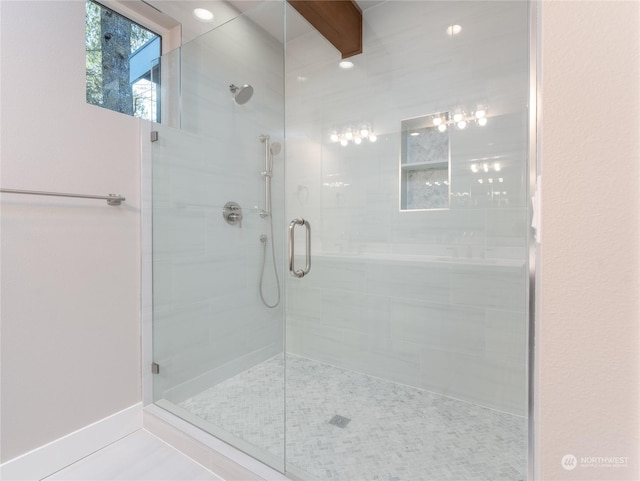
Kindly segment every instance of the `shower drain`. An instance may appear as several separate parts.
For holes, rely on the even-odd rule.
[[[345,417],[340,415],[334,415],[328,423],[334,425],[340,428],[345,428],[351,420],[351,419]]]

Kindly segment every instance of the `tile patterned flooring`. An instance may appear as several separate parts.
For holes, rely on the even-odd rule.
[[[517,481],[526,479],[527,419],[399,384],[292,355],[287,355],[287,464],[306,473],[305,477],[325,481]],[[283,371],[283,356],[279,355],[178,404],[184,409],[271,454],[282,457],[285,443],[283,401],[284,394]],[[351,421],[343,428],[328,423],[336,414],[347,418]]]

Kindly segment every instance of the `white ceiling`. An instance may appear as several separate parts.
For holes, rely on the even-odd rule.
[[[165,21],[168,25],[172,20],[182,26],[182,43],[186,43],[242,14],[248,15],[255,22],[279,40],[283,42],[282,14],[280,8],[274,8],[273,0],[124,0],[120,3],[131,5],[135,3],[144,3],[163,13],[168,17]],[[310,25],[294,10],[289,7],[288,11],[293,13],[287,16],[286,35],[289,40],[309,31]],[[211,22],[203,22],[196,19],[192,13],[195,8],[205,8],[213,12],[216,18]],[[386,0],[356,0],[362,11],[384,2]],[[271,5],[260,6],[269,2]]]

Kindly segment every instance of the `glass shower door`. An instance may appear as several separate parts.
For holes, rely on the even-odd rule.
[[[153,144],[153,357],[158,369],[154,377],[154,402],[160,406],[283,472],[284,468],[284,302],[280,295],[282,278],[283,212],[283,152],[276,151],[283,141],[284,91],[282,29],[282,2],[265,2],[163,57],[160,63],[163,79],[162,116],[170,125],[156,125],[157,139]],[[271,178],[271,216],[266,215],[265,177]],[[266,161],[273,166],[271,177],[264,173]],[[274,269],[274,260],[280,276],[278,281]]]
[[[286,198],[287,219],[302,217],[311,224],[312,268],[304,278],[287,277],[287,315],[286,336],[287,470],[303,479],[336,480],[517,480],[526,478],[527,354],[528,131],[529,67],[529,5],[525,2],[435,2],[396,1],[363,3],[363,53],[349,59],[353,68],[341,69],[339,53],[289,7],[286,67],[286,125],[287,129]],[[295,266],[305,265],[302,232],[296,251]]]

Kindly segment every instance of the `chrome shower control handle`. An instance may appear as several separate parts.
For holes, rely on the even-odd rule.
[[[242,209],[240,205],[234,202],[229,202],[224,206],[222,214],[224,219],[228,224],[233,225],[237,225],[240,227],[242,227],[241,223],[243,218]]]
[[[294,218],[289,225],[289,270],[291,275],[295,277],[301,278],[309,273],[311,265],[311,253],[310,226],[309,222],[302,218]],[[295,241],[294,236],[294,232],[296,225],[304,225],[306,232],[306,260],[304,269],[295,269],[294,262],[295,253],[294,248]]]

